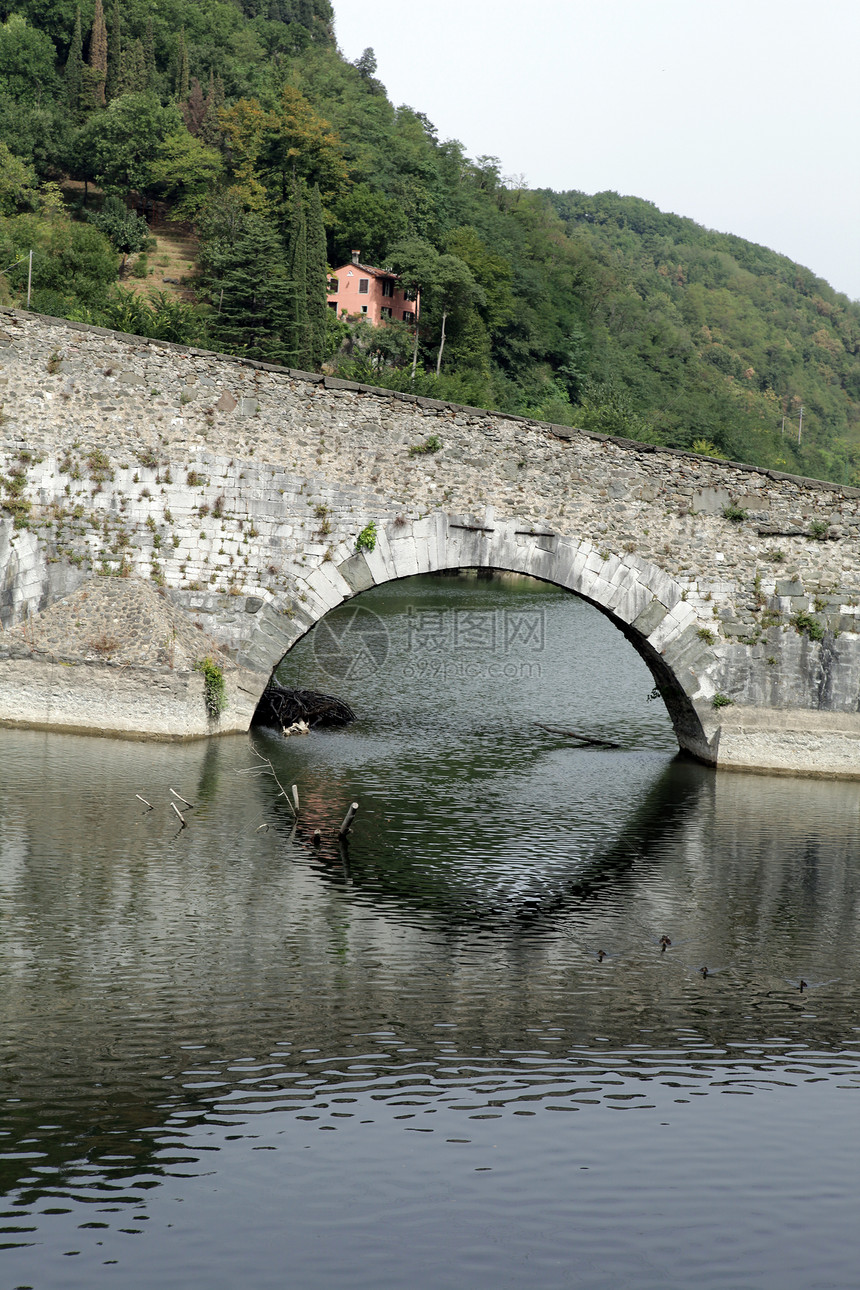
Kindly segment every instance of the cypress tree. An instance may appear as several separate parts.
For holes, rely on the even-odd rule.
[[[108,100],[115,98],[121,91],[121,83],[123,71],[122,58],[121,22],[119,0],[114,0],[112,10],[111,25],[108,43],[107,56],[106,83],[106,96]]]
[[[307,223],[302,191],[298,181],[293,181],[287,263],[288,275],[294,289],[290,341],[294,356],[292,360],[297,367],[310,368],[313,362],[308,317],[308,264]]]
[[[80,6],[76,10],[74,28],[65,69],[65,82],[68,104],[73,117],[77,118],[80,110],[83,79],[82,32]]]
[[[232,243],[220,249],[210,282],[212,297],[220,311],[210,319],[209,329],[215,343],[253,358],[279,362],[293,362],[292,346],[290,341],[295,293],[285,271],[282,243],[271,225],[261,216],[248,216],[242,230]]]
[[[221,132],[217,118],[216,94],[214,73],[211,68],[207,93],[203,103],[203,114],[199,134],[203,141],[210,146],[217,146],[221,138]]]
[[[138,38],[128,48],[123,49],[122,68],[119,93],[140,92],[145,91],[148,87],[148,80],[144,46]]]
[[[85,76],[88,87],[97,106],[105,106],[105,84],[107,72],[107,35],[102,0],[95,0],[95,9],[89,44],[88,65]]]
[[[143,49],[146,80],[145,89],[152,90],[156,88],[156,69],[154,36],[152,20],[148,17]]]
[[[176,98],[181,103],[186,101],[189,95],[189,67],[188,52],[184,28],[182,28],[179,35],[178,46],[178,65],[176,83]]]
[[[314,185],[307,204],[306,227],[306,291],[308,326],[309,355],[311,362],[311,370],[319,370],[326,355],[326,340],[328,325],[327,285],[328,281],[326,240],[321,197],[318,185]]]

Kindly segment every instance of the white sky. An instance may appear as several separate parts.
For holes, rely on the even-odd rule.
[[[500,158],[504,175],[522,175],[529,186],[633,194],[718,231],[732,232],[792,257],[853,299],[860,299],[860,158],[857,151],[860,120],[860,2],[854,0],[524,0],[334,0],[338,45],[351,62],[369,45],[376,51],[379,76],[396,106],[405,103],[426,114],[444,138],[459,138],[472,158],[485,153]]]

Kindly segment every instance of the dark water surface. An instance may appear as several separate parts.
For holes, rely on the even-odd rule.
[[[286,740],[266,735],[167,747],[0,730],[0,1288],[121,1287],[461,1289],[723,1287],[799,1290],[860,1285],[860,934],[858,930],[860,795],[853,784],[722,774],[676,759],[671,729],[644,667],[612,626],[574,598],[532,583],[419,579],[364,596],[299,645],[282,670],[287,681],[328,689],[353,702],[361,720],[348,730]],[[300,832],[259,754],[302,796]],[[351,800],[362,804],[346,856],[336,830]],[[582,731],[621,747],[580,747],[543,725]],[[169,789],[194,803],[181,830]]]

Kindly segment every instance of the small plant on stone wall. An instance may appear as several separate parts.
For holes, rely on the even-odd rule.
[[[820,641],[824,638],[825,630],[822,624],[811,614],[807,611],[800,611],[792,617],[791,621],[798,634],[805,635],[812,641]]]
[[[443,445],[439,436],[434,434],[428,437],[428,439],[422,444],[411,445],[408,450],[410,456],[434,454],[442,449]]]
[[[103,449],[95,448],[88,454],[86,464],[90,478],[99,483],[114,479],[114,473],[111,468],[109,459]]]
[[[748,512],[733,502],[723,508],[723,517],[732,523],[739,524],[748,519]]]
[[[716,636],[710,629],[703,627],[698,629],[697,633],[697,637],[702,641],[708,645],[714,645],[716,642]]]
[[[158,465],[158,459],[156,454],[152,448],[144,448],[137,453],[138,460],[143,467],[150,469],[156,469]]]
[[[224,512],[225,499],[223,495],[219,495],[213,504],[212,509],[212,515],[216,518],[220,518],[223,516]]]
[[[93,639],[88,642],[90,648],[100,654],[107,657],[116,652],[120,646],[120,642],[118,638],[103,631],[99,636]]]
[[[204,702],[209,718],[218,719],[226,707],[226,687],[222,669],[209,655],[193,664],[194,670],[202,673],[204,684]]]
[[[723,693],[717,692],[712,699],[712,706],[716,709],[731,705],[733,704],[733,700]]]
[[[329,509],[325,504],[319,503],[314,508],[314,516],[320,520],[320,526],[316,533],[320,536],[328,536],[332,531],[332,525],[329,517],[330,513]]]
[[[826,539],[829,525],[823,520],[814,520],[809,524],[808,536],[814,540],[821,541]]]
[[[370,552],[375,550],[377,538],[377,531],[375,521],[370,521],[359,534],[356,540],[355,548],[357,552],[365,551]]]
[[[50,374],[54,374],[60,369],[60,365],[62,361],[62,357],[58,350],[54,350],[49,357],[46,364],[47,370]]]

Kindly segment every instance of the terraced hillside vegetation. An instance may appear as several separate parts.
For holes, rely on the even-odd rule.
[[[494,157],[468,158],[457,140],[442,140],[421,110],[389,102],[370,48],[352,64],[338,52],[329,0],[195,0],[165,0],[156,10],[139,0],[84,0],[6,0],[0,42],[0,304],[25,304],[30,249],[33,253],[32,309],[468,404],[849,484],[860,484],[860,306],[787,258],[624,195],[529,190],[505,180]],[[374,330],[359,317],[337,318],[326,305],[327,271],[345,262],[357,246],[364,262],[391,269],[422,294],[419,329],[402,322]]]

